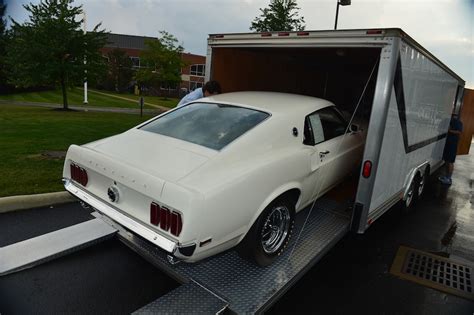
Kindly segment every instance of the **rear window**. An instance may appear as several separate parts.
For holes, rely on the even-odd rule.
[[[268,113],[263,112],[251,109],[228,105],[208,103],[194,103],[182,107],[151,122],[141,127],[140,129],[159,134],[175,138],[217,150],[221,149],[231,142],[269,117]]]

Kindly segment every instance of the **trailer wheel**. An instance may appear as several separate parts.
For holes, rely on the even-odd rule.
[[[293,229],[295,214],[294,206],[288,201],[281,199],[273,202],[265,209],[256,221],[242,242],[239,247],[239,254],[244,257],[253,259],[259,266],[268,266],[283,252],[288,243]]]
[[[417,196],[416,194],[417,200],[421,199],[422,196],[425,190],[429,174],[429,170],[427,167],[423,175],[422,176],[418,176],[417,187]]]
[[[403,200],[403,208],[405,212],[408,212],[413,206],[414,202],[416,198],[417,185],[416,184],[416,179],[417,178],[413,179],[407,191],[405,200]]]

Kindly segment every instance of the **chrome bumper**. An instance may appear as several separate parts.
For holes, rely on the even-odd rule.
[[[155,232],[138,222],[124,215],[112,207],[104,203],[99,199],[73,184],[69,179],[63,179],[64,185],[66,190],[104,215],[108,217],[117,223],[137,234],[155,245],[168,252],[173,254],[179,258],[186,258],[181,256],[178,249],[179,248],[178,243],[174,242]]]

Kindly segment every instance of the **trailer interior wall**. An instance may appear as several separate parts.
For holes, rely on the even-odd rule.
[[[341,109],[349,112],[353,112],[371,72],[377,64],[380,54],[380,48],[352,48],[348,47],[334,48],[284,48],[280,47],[264,48],[253,47],[239,48],[212,48],[211,78],[220,82],[224,92],[245,91],[269,91],[291,93],[306,95],[322,98],[333,102]],[[377,69],[375,69],[372,79],[362,101],[360,115],[368,119],[372,103],[376,79]]]

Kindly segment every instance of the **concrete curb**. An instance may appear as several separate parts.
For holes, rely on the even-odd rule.
[[[4,197],[0,198],[0,213],[5,213],[15,211],[47,206],[71,202],[77,200],[69,192],[63,191],[65,192],[57,192],[40,194],[30,195],[23,195]]]

